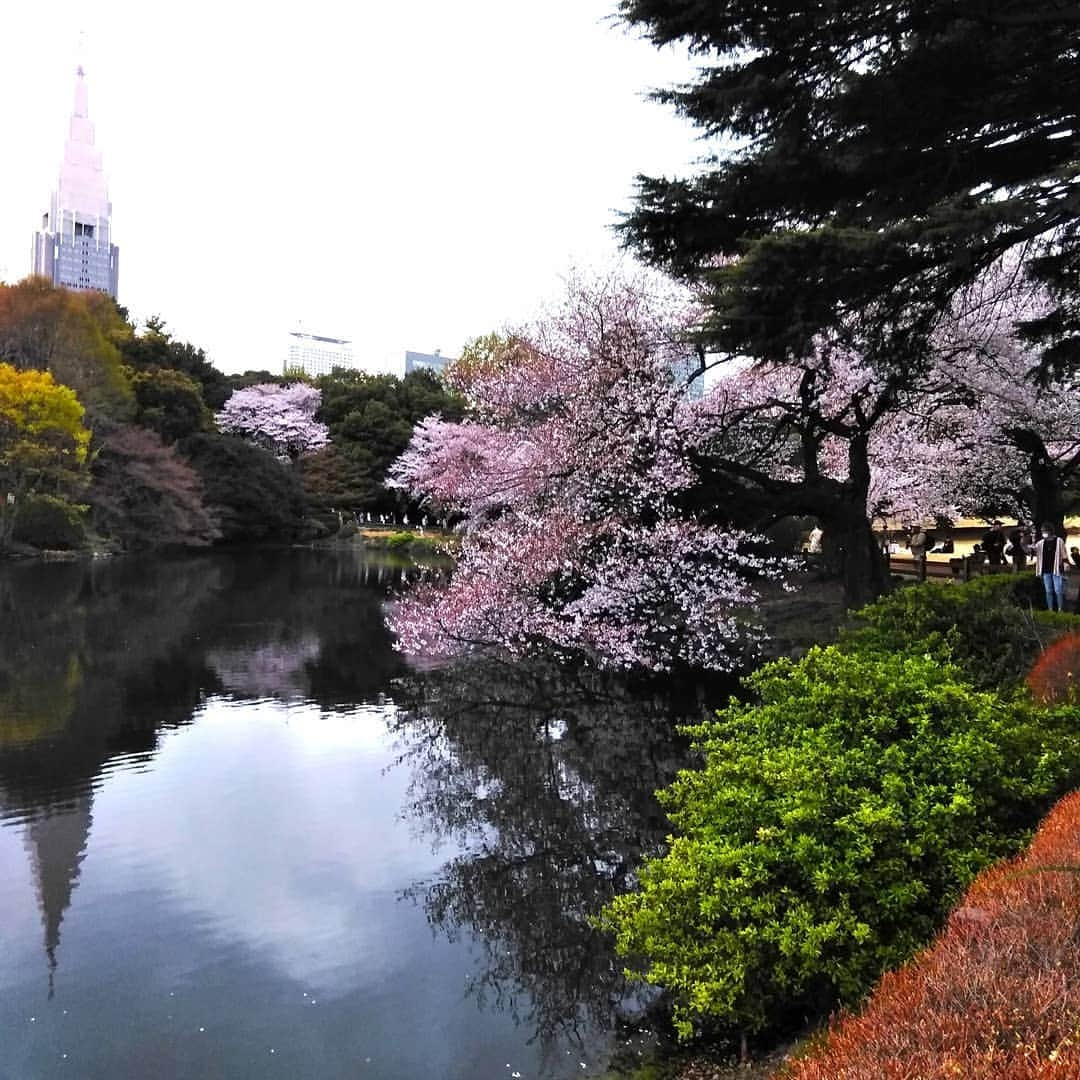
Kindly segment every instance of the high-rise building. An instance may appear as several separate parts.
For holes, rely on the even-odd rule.
[[[429,370],[440,375],[450,364],[454,362],[451,358],[442,356],[438,349],[432,354],[428,354],[407,350],[405,354],[405,373],[408,374],[414,371],[423,370]]]
[[[41,230],[35,234],[33,249],[33,272],[49,279],[56,285],[72,289],[99,290],[117,297],[118,275],[118,247],[112,243],[111,206],[108,197],[100,152],[94,144],[94,128],[88,117],[86,78],[81,65],[76,72],[75,100],[57,189],[52,196],[49,211],[43,215]]]
[[[308,333],[302,330],[290,331],[287,355],[284,365],[284,374],[300,370],[311,376],[330,374],[335,367],[352,369],[356,367],[352,346],[349,340]]]

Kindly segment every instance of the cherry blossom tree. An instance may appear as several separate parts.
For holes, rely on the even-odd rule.
[[[879,502],[896,512],[948,517],[960,514],[989,517],[1001,513],[1061,525],[1068,502],[1080,479],[1080,378],[1071,375],[1045,385],[1036,378],[1040,355],[1017,334],[1015,325],[1040,318],[1051,304],[1023,271],[1023,260],[1015,256],[996,265],[957,298],[936,332],[937,379],[950,390],[891,417],[879,433],[871,454]]]
[[[848,606],[870,601],[887,586],[887,567],[871,524],[877,516],[946,516],[988,505],[986,492],[1005,491],[1045,508],[1039,477],[1054,474],[1042,487],[1057,492],[1080,467],[1076,387],[1041,390],[1024,375],[1033,362],[1014,336],[1018,300],[997,282],[986,281],[941,316],[930,350],[907,363],[857,345],[870,317],[860,312],[856,332],[820,334],[799,358],[749,362],[697,353],[701,369],[716,361],[728,368],[702,401],[689,400],[671,374],[685,367],[701,314],[687,295],[640,281],[573,285],[566,306],[507,339],[485,339],[448,377],[470,406],[469,418],[457,424],[432,416],[418,425],[409,448],[392,471],[392,482],[465,522],[460,561],[450,582],[422,582],[400,602],[393,621],[406,651],[449,654],[493,643],[520,654],[540,643],[568,650],[582,647],[611,665],[667,668],[680,663],[730,669],[751,638],[744,612],[755,600],[754,576],[783,573],[756,548],[754,537],[766,525],[794,515],[816,517],[839,555]]]
[[[684,405],[681,419],[698,477],[693,496],[707,519],[737,504],[761,526],[793,516],[810,516],[819,520],[840,564],[847,606],[859,607],[887,588],[887,569],[871,525],[873,520],[904,486],[904,460],[877,453],[894,418],[922,402],[952,391],[940,374],[925,365],[912,369],[901,379],[888,367],[883,371],[838,337],[819,336],[803,358],[773,362],[759,361],[728,372],[702,400]]]
[[[753,364],[723,379],[712,394],[687,409],[686,421],[701,462],[700,496],[719,504],[735,498],[758,503],[763,513],[814,515],[841,548],[848,604],[855,607],[883,586],[885,570],[870,525],[885,517],[917,519],[1008,513],[1061,523],[1067,495],[1080,473],[1080,384],[1073,378],[1044,387],[1035,379],[1039,356],[1017,335],[1016,326],[1038,317],[1048,304],[1024,272],[1019,253],[997,265],[957,297],[932,331],[930,351],[906,366],[876,363],[839,337],[818,336],[805,358]]]
[[[999,265],[961,301],[954,332],[971,340],[971,362],[953,377],[969,392],[970,408],[950,440],[959,467],[953,470],[955,503],[965,511],[989,514],[1005,512],[1062,525],[1068,499],[1080,478],[1080,375],[1073,373],[1045,385],[1036,378],[1040,357],[1038,350],[1017,336],[1014,324],[1037,320],[1053,306],[1050,299],[1022,273],[1023,265],[1015,262]]]
[[[509,339],[487,339],[485,351],[449,373],[450,382],[469,402],[470,416],[457,424],[433,417],[419,424],[409,448],[392,469],[391,482],[464,521],[458,565],[448,582],[430,577],[405,594],[391,618],[405,652],[451,656],[493,644],[519,656],[537,647],[586,653],[607,666],[661,670],[683,665],[730,671],[761,636],[748,612],[756,600],[754,578],[779,576],[786,566],[763,553],[760,539],[719,520],[705,521],[686,500],[697,480],[682,415],[686,395],[671,374],[687,358],[686,331],[696,314],[682,293],[658,293],[640,281],[572,282],[566,304]]]
[[[235,391],[217,415],[217,422],[221,431],[239,436],[271,452],[282,461],[291,461],[326,446],[330,439],[326,426],[315,418],[321,402],[321,395],[318,389],[302,382],[287,385],[260,384]]]

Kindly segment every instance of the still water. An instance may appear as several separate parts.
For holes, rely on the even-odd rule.
[[[683,761],[673,734],[674,707],[648,694],[552,665],[481,665],[431,672],[410,671],[393,650],[381,614],[405,570],[351,550],[235,553],[178,560],[0,565],[0,1078],[145,1078],[553,1078],[603,1075],[613,1057],[634,1060],[643,998],[623,983],[620,963],[586,919],[628,882],[640,858],[661,846],[666,824],[651,795]]]

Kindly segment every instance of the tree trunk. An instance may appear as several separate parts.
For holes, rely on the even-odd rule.
[[[1063,530],[1064,517],[1059,480],[1052,463],[1045,457],[1038,458],[1032,457],[1030,464],[1030,471],[1032,494],[1032,508],[1036,530],[1045,522],[1051,523],[1055,531],[1060,534]]]
[[[852,437],[849,446],[849,478],[842,482],[812,470],[812,478],[801,481],[785,482],[767,478],[746,478],[736,466],[726,473],[724,462],[698,461],[703,479],[684,506],[701,521],[730,524],[733,505],[757,516],[754,527],[761,528],[787,517],[810,517],[820,522],[826,569],[842,578],[846,607],[857,608],[869,603],[889,589],[888,563],[873,533],[867,510],[870,481],[867,434]]]
[[[849,609],[859,608],[872,601],[886,591],[889,583],[886,560],[873,533],[867,510],[871,475],[868,450],[868,435],[864,433],[851,439],[849,446],[849,478],[842,486],[842,496],[837,504],[832,525],[836,533],[836,539],[842,550],[841,570],[845,603]]]
[[[889,582],[886,559],[867,519],[853,515],[837,523],[837,537],[843,549],[842,576],[845,604],[848,609],[856,609],[866,605],[888,590]]]
[[[1036,532],[1044,522],[1049,522],[1059,534],[1063,531],[1064,514],[1062,498],[1062,479],[1039,434],[1026,428],[1010,430],[1009,434],[1015,446],[1028,457],[1028,472],[1030,480],[1030,498],[1028,502],[1033,515]]]

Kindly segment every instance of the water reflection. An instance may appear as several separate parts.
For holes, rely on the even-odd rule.
[[[643,1002],[629,991],[607,939],[592,929],[587,919],[626,885],[642,857],[659,851],[668,827],[653,795],[685,761],[684,746],[673,736],[673,719],[694,706],[599,675],[541,663],[507,665],[486,662],[430,674],[410,684],[411,698],[397,725],[405,759],[413,769],[408,812],[417,826],[438,842],[452,840],[463,849],[434,879],[415,884],[406,894],[423,905],[432,926],[452,940],[466,934],[482,942],[485,961],[471,991],[482,1007],[509,1012],[546,1045],[570,1034],[583,1042],[638,1012]]]
[[[30,861],[34,887],[43,925],[45,950],[48,971],[49,999],[54,996],[58,949],[60,942],[60,927],[71,900],[87,845],[92,818],[90,796],[84,796],[63,807],[55,807],[32,818],[26,825],[24,843]]]
[[[406,670],[384,627],[383,606],[408,566],[342,549],[306,552],[249,552],[149,563],[124,561],[0,567],[0,911],[0,1045],[12,1076],[51,1075],[68,1052],[70,1075],[352,1077],[445,1077],[503,1076],[508,1062],[526,1078],[587,1075],[600,1065],[614,1023],[638,1009],[604,938],[589,927],[587,918],[626,883],[641,855],[659,850],[666,824],[651,795],[683,761],[672,720],[696,712],[651,690],[553,666],[480,664],[419,674]]]
[[[164,565],[131,560],[3,567],[0,577],[0,822],[21,825],[41,920],[50,991],[54,986],[63,923],[87,852],[95,793],[114,767],[137,768],[158,752],[163,732],[187,724],[210,696],[314,702],[328,709],[340,709],[379,696],[402,669],[383,624],[378,583],[401,583],[402,565],[374,564],[358,552],[340,551],[285,558],[275,552],[176,560]]]

